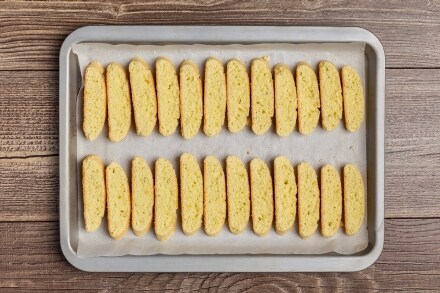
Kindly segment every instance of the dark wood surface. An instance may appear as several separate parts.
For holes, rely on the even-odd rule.
[[[440,286],[440,39],[440,3],[436,1],[236,1],[152,1],[145,3],[138,1],[12,1],[0,2],[0,291],[14,288],[21,291],[77,289],[92,290],[139,290],[158,291],[165,289],[172,291],[266,291],[277,292],[307,290],[382,290],[437,291]],[[68,34],[79,27],[94,24],[242,24],[359,26],[370,30],[380,38],[386,53],[386,105],[385,248],[378,261],[368,269],[357,273],[269,274],[193,273],[189,274],[85,273],[74,268],[63,257],[59,246],[58,207],[58,55],[61,43]]]

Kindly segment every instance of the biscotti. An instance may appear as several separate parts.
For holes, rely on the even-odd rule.
[[[272,180],[269,168],[262,159],[253,159],[250,164],[251,197],[252,220],[253,230],[258,236],[263,236],[267,234],[272,226],[274,212],[273,191]]]
[[[296,73],[296,80],[298,103],[298,126],[300,134],[309,134],[315,129],[320,117],[320,101],[318,83],[315,71],[313,69],[310,65],[304,62],[300,62],[297,66]]]
[[[131,220],[133,232],[138,236],[142,236],[150,229],[153,217],[154,195],[154,185],[152,172],[145,160],[139,157],[135,157],[132,161],[131,177],[132,185],[132,215]]]
[[[130,128],[131,122],[131,103],[129,82],[127,76],[125,68],[120,64],[116,63],[112,63],[107,66],[106,75],[107,94],[108,102],[108,115],[109,137],[110,140],[116,142],[120,141],[125,138]]]
[[[213,236],[219,233],[222,229],[224,225],[226,217],[226,194],[225,177],[221,163],[213,156],[207,156],[204,161],[204,228],[207,235]]]
[[[296,215],[296,201],[297,189],[294,171],[293,167],[287,158],[280,156],[274,160],[274,186],[275,218],[275,229],[278,234],[283,234],[292,229]]]
[[[251,105],[252,129],[256,135],[263,135],[271,126],[274,113],[274,88],[272,74],[268,64],[268,61],[263,58],[257,58],[251,61]]]
[[[310,237],[317,229],[318,225],[320,210],[319,211],[320,203],[320,194],[316,172],[310,164],[302,162],[298,167],[298,218],[299,234],[303,239]]]
[[[82,167],[82,185],[83,195],[84,217],[86,231],[91,232],[96,230],[100,227],[105,210],[106,202],[106,197],[104,173],[104,165],[101,159],[95,155],[89,155],[83,160]]]
[[[248,225],[250,214],[250,190],[248,174],[245,166],[239,158],[234,156],[229,156],[226,160],[226,173],[228,220],[228,225],[231,232],[235,234],[242,232]]]
[[[221,130],[225,120],[226,110],[226,79],[223,65],[219,59],[211,57],[207,59],[205,65],[204,88],[204,133],[209,136],[213,136],[219,133]]]
[[[364,218],[365,210],[365,202],[364,187],[362,177],[360,172],[356,165],[350,164],[345,165],[343,170],[344,208],[344,221],[345,233],[348,235],[353,235],[357,233],[361,226]]]
[[[244,64],[239,59],[233,59],[228,62],[227,67],[226,80],[227,78],[227,114],[228,128],[232,133],[236,133],[242,130],[246,125],[250,109],[250,88],[248,72]]]
[[[125,173],[121,166],[113,161],[106,169],[106,181],[107,203],[107,208],[108,228],[110,236],[116,240],[121,239],[126,233],[130,224],[130,212],[131,206],[129,182]]]
[[[193,235],[199,230],[202,224],[203,208],[203,179],[199,164],[198,163],[196,158],[191,154],[185,153],[180,158],[180,195],[182,227],[183,232],[187,235]]]
[[[96,139],[101,132],[105,122],[107,110],[107,99],[106,84],[104,72],[104,67],[98,62],[94,61],[88,65],[85,71],[84,82],[83,128],[86,138],[92,141]]]
[[[180,102],[181,116],[180,120],[181,124],[181,130],[182,136],[186,139],[191,138],[197,134],[201,125],[203,113],[203,100],[202,83],[198,67],[192,60],[185,60],[180,67]]]
[[[332,130],[338,126],[339,121],[342,117],[342,94],[341,83],[339,73],[335,66],[331,62],[327,61],[321,61],[319,64],[319,83],[320,89],[321,107],[322,125],[325,130]]]
[[[170,161],[160,158],[155,163],[155,187],[154,224],[155,233],[158,240],[164,241],[170,238],[175,231],[177,219],[178,199],[178,185],[175,171]]]
[[[147,63],[141,58],[138,57],[131,60],[129,67],[130,84],[132,97],[135,124],[137,134],[143,136],[148,136],[153,130],[156,124],[157,117],[157,105],[155,83],[153,75]]]
[[[342,208],[342,193],[341,182],[340,177],[338,172],[335,168],[330,165],[326,165],[321,168],[321,232],[324,237],[330,237],[337,233],[339,229],[341,224]]]
[[[175,68],[171,61],[163,57],[159,57],[156,61],[156,81],[157,99],[158,109],[159,131],[163,136],[168,136],[174,133],[178,124],[180,115],[179,86],[178,79]]]
[[[358,74],[353,68],[348,66],[344,66],[341,71],[344,111],[345,124],[348,131],[353,132],[359,129],[364,121],[365,111],[364,99],[362,83]]]
[[[285,64],[277,64],[274,69],[274,79],[275,101],[275,109],[276,131],[279,136],[288,136],[293,130],[295,128],[297,116],[297,96],[295,82],[291,71]]]

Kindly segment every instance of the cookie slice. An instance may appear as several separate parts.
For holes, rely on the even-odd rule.
[[[213,236],[219,233],[223,227],[226,217],[226,195],[225,176],[220,162],[214,156],[207,156],[204,161],[204,226],[206,234]]]
[[[231,232],[235,234],[242,232],[248,225],[250,214],[250,190],[248,174],[245,166],[239,158],[234,156],[229,156],[226,160],[226,171],[227,191],[228,213],[228,225]]]
[[[157,117],[157,105],[155,83],[153,75],[147,63],[141,57],[137,57],[132,59],[129,65],[130,83],[135,123],[137,135],[146,136],[150,135],[156,125]]]
[[[148,232],[151,226],[153,217],[154,195],[154,185],[152,172],[145,160],[139,157],[135,157],[132,161],[131,177],[132,183],[132,212],[131,223],[133,231],[137,236],[141,236]]]
[[[296,80],[298,103],[298,124],[299,132],[303,134],[310,134],[317,126],[320,114],[320,102],[318,82],[315,72],[311,66],[305,62],[300,62],[297,67],[296,72]]]
[[[174,133],[178,124],[180,115],[179,86],[176,70],[172,62],[166,58],[162,57],[156,58],[156,81],[157,99],[158,109],[159,131],[163,136],[168,136]]]
[[[250,164],[251,192],[252,223],[254,232],[260,236],[266,235],[269,231],[272,225],[274,213],[273,191],[272,180],[269,168],[262,159],[253,159]]]
[[[330,237],[336,234],[339,229],[341,224],[342,208],[342,193],[341,182],[340,177],[338,172],[335,168],[330,165],[326,165],[321,168],[321,232],[324,237]]]
[[[121,239],[126,233],[130,224],[130,210],[131,208],[130,191],[128,180],[124,171],[120,165],[114,162],[107,166],[105,173],[106,173],[107,208],[108,228],[111,237],[117,240]]]
[[[239,59],[233,59],[228,62],[227,67],[226,80],[227,78],[227,106],[228,128],[232,133],[236,133],[242,130],[246,125],[250,109],[250,88],[248,72],[244,64]]]
[[[362,83],[358,74],[353,68],[348,66],[344,66],[341,71],[342,83],[343,98],[344,108],[344,113],[346,128],[351,132],[358,130],[361,126],[364,120],[365,112],[365,106]]]
[[[257,58],[251,61],[251,101],[252,129],[256,135],[263,135],[271,126],[274,113],[274,88],[271,71],[268,64],[268,61],[263,58]]]
[[[203,179],[199,164],[198,163],[196,158],[191,154],[185,153],[180,158],[180,190],[181,208],[182,226],[183,232],[187,235],[193,235],[199,230],[202,224],[203,210]]]
[[[201,125],[203,113],[203,100],[202,83],[199,72],[198,66],[191,60],[185,60],[180,67],[180,93],[181,123],[181,132],[183,137],[187,139],[191,138],[197,134]]]
[[[155,194],[154,217],[154,227],[156,236],[158,240],[163,241],[168,240],[173,234],[176,227],[178,203],[178,185],[175,171],[170,161],[160,158],[155,163]]]
[[[319,64],[319,83],[320,87],[321,109],[321,113],[322,125],[325,130],[332,130],[338,126],[339,121],[342,117],[342,94],[341,83],[339,73],[337,69],[331,62],[327,61],[321,61]]]
[[[310,164],[303,162],[298,167],[298,215],[299,235],[304,239],[310,237],[316,230],[318,226],[320,207],[320,192],[316,172]]]
[[[295,220],[296,214],[297,189],[294,171],[293,167],[288,159],[282,156],[278,156],[274,161],[274,180],[275,224],[276,233],[283,234],[292,229]]]
[[[109,137],[110,141],[117,142],[123,140],[129,131],[131,123],[131,102],[129,82],[127,76],[125,68],[120,63],[112,63],[107,66],[106,76],[108,107],[108,115]]]
[[[95,61],[88,65],[85,71],[84,84],[83,129],[86,138],[92,141],[96,139],[101,132],[105,122],[107,110],[107,97],[105,76],[104,71],[104,67],[99,62]]]
[[[297,96],[295,83],[292,72],[290,70],[285,64],[277,64],[274,69],[274,78],[275,100],[275,107],[276,131],[279,136],[288,136],[293,130],[295,128],[297,116]]]
[[[220,132],[224,123],[226,113],[226,79],[223,64],[216,58],[211,57],[207,59],[205,65],[204,88],[204,133],[209,136],[214,136]]]
[[[348,235],[355,235],[361,227],[364,218],[365,210],[365,200],[364,187],[362,177],[360,172],[356,165],[350,164],[345,165],[343,170],[344,182],[344,221],[345,233]]]
[[[104,215],[106,203],[106,197],[104,173],[104,165],[101,159],[95,155],[89,155],[83,160],[82,167],[82,185],[83,195],[84,217],[85,227],[86,231],[91,232],[96,230],[100,227],[102,219]]]

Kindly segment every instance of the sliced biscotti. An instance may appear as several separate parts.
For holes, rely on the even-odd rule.
[[[155,187],[154,226],[156,237],[161,241],[165,241],[171,237],[175,230],[177,220],[178,198],[178,185],[175,171],[170,161],[160,158],[155,163]]]
[[[324,237],[330,237],[334,235],[339,229],[341,224],[342,208],[342,193],[341,182],[339,174],[337,170],[333,166],[329,165],[325,165],[325,166],[321,168],[321,232]]]
[[[128,229],[130,224],[130,210],[131,208],[130,191],[128,179],[124,171],[120,165],[114,162],[106,167],[106,181],[107,203],[107,207],[108,229],[110,236],[116,240],[120,239],[124,236]]]
[[[319,218],[320,209],[319,211],[320,203],[320,194],[316,172],[310,164],[304,162],[297,166],[298,170],[298,217],[299,235],[304,239],[309,237],[317,230]]]
[[[345,165],[343,170],[344,206],[344,221],[345,233],[348,235],[353,235],[357,233],[361,226],[364,218],[365,210],[365,200],[364,187],[362,177],[360,172],[356,165],[350,164]]]
[[[228,211],[228,225],[231,232],[235,234],[239,233],[247,227],[250,215],[250,190],[248,174],[245,166],[239,158],[234,156],[229,156],[226,160],[226,176]]]
[[[296,80],[298,103],[298,124],[299,132],[303,134],[308,134],[313,131],[318,123],[320,114],[320,100],[317,76],[315,72],[311,66],[305,62],[301,62],[297,65],[296,74]]]
[[[104,72],[104,67],[98,62],[94,61],[88,65],[85,71],[84,82],[83,128],[84,133],[87,139],[93,141],[101,132],[105,122],[107,110],[107,99],[106,84]]]
[[[295,83],[293,75],[290,69],[285,64],[277,64],[274,69],[274,79],[275,101],[275,109],[276,131],[279,136],[288,136],[293,130],[295,128],[297,116],[297,96]]]
[[[360,128],[364,120],[365,112],[365,106],[362,83],[358,74],[353,68],[348,66],[344,66],[341,71],[344,111],[344,113],[346,128],[351,132],[353,132]]]
[[[213,156],[207,156],[204,161],[204,228],[207,235],[213,236],[219,233],[223,227],[226,217],[226,194],[225,177],[221,163]]]
[[[137,57],[132,59],[129,65],[130,84],[132,97],[135,124],[137,134],[143,136],[148,136],[153,130],[156,124],[157,118],[157,105],[155,83],[153,75],[147,63],[141,58]]]
[[[283,234],[292,229],[296,215],[297,188],[294,170],[289,160],[283,156],[279,156],[274,161],[274,186],[275,218],[275,229],[278,234]]]
[[[253,230],[257,235],[262,236],[266,235],[269,231],[272,225],[274,212],[273,191],[272,180],[269,168],[262,159],[253,159],[250,164],[251,199],[252,217]]]
[[[201,125],[203,113],[203,100],[202,83],[198,67],[192,60],[185,60],[180,67],[180,90],[181,130],[182,136],[187,139],[191,138],[197,134]]]
[[[191,154],[185,153],[180,158],[180,196],[182,224],[183,232],[187,235],[193,235],[199,230],[202,224],[203,208],[203,179],[199,164],[198,163],[196,158]]]
[[[209,136],[213,136],[220,132],[225,120],[226,110],[226,79],[223,65],[220,60],[212,57],[207,59],[205,64],[204,87],[204,133]]]
[[[106,203],[106,197],[104,173],[104,165],[101,159],[95,155],[89,155],[83,160],[82,167],[82,185],[83,195],[84,217],[86,231],[90,232],[98,229],[101,224],[102,218],[104,215]]]
[[[176,70],[172,62],[166,58],[162,57],[156,58],[156,85],[158,109],[159,131],[163,136],[168,136],[174,133],[178,124],[180,115],[179,86]]]
[[[120,64],[116,63],[112,63],[107,66],[106,75],[107,94],[108,102],[108,115],[109,137],[110,140],[115,142],[120,141],[125,138],[130,128],[131,122],[131,102],[129,82],[125,68]]]
[[[142,236],[150,229],[153,217],[154,195],[154,185],[152,172],[145,160],[139,157],[135,157],[132,161],[131,175],[132,187],[132,212],[131,223],[134,233],[138,236]]]
[[[274,113],[274,88],[271,70],[270,70],[267,59],[262,58],[257,58],[251,61],[251,105],[252,129],[256,135],[263,135],[271,126]]]
[[[337,69],[331,62],[327,61],[321,61],[319,64],[319,84],[320,88],[321,108],[322,125],[324,129],[329,130],[336,128],[339,123],[339,121],[342,117],[342,94],[341,83],[339,73]]]
[[[228,62],[227,67],[226,79],[227,81],[227,112],[228,128],[232,133],[236,133],[242,130],[246,124],[250,109],[250,88],[248,72],[244,64],[239,59],[233,59]]]

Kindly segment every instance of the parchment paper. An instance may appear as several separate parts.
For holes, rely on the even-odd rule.
[[[274,157],[284,154],[295,166],[304,160],[311,163],[319,174],[319,169],[327,163],[337,167],[341,174],[345,163],[354,163],[360,168],[366,189],[367,185],[366,142],[366,127],[364,123],[359,131],[352,133],[346,132],[342,120],[337,129],[327,132],[318,126],[311,135],[302,135],[296,130],[286,138],[279,137],[273,129],[261,136],[254,135],[249,127],[237,134],[232,134],[224,127],[221,133],[213,137],[206,137],[201,130],[195,138],[188,140],[183,139],[178,129],[173,136],[165,137],[159,134],[157,129],[148,137],[137,136],[134,129],[134,120],[130,132],[122,142],[114,143],[108,140],[108,128],[104,129],[100,136],[93,142],[86,140],[82,131],[82,89],[77,98],[77,123],[78,201],[79,240],[77,254],[84,257],[105,256],[167,254],[318,254],[334,251],[343,254],[351,254],[365,249],[368,244],[367,222],[366,217],[360,230],[354,237],[345,235],[342,227],[333,238],[322,238],[319,228],[312,237],[306,240],[301,239],[297,232],[297,218],[294,229],[281,237],[272,229],[266,237],[259,237],[252,232],[251,222],[245,231],[237,235],[232,234],[225,223],[223,231],[215,237],[209,237],[201,230],[195,236],[184,236],[179,222],[175,233],[169,241],[162,242],[157,240],[152,229],[143,237],[137,237],[130,229],[122,240],[116,241],[109,236],[107,230],[106,215],[99,230],[89,233],[84,230],[80,173],[82,159],[91,153],[99,155],[108,165],[112,160],[118,162],[125,170],[130,180],[130,162],[135,155],[145,158],[153,169],[155,159],[163,157],[172,161],[178,174],[178,157],[185,152],[190,152],[198,158],[200,165],[205,156],[214,155],[224,163],[227,155],[235,155],[241,158],[247,166],[252,158],[261,157],[272,169]],[[183,60],[191,58],[197,63],[203,76],[204,62],[208,56],[215,56],[225,63],[232,58],[239,58],[249,67],[251,60],[256,57],[269,56],[271,68],[277,63],[285,63],[293,70],[299,61],[308,61],[315,69],[320,60],[329,60],[339,68],[344,65],[349,65],[355,68],[359,74],[365,89],[365,43],[335,44],[269,44],[247,45],[167,45],[161,46],[139,45],[118,45],[86,43],[73,45],[73,51],[78,57],[82,75],[86,66],[93,60],[97,60],[105,66],[114,61],[119,62],[127,66],[132,58],[138,56],[143,57],[154,70],[154,60],[159,56],[165,56],[172,60],[177,68]]]

